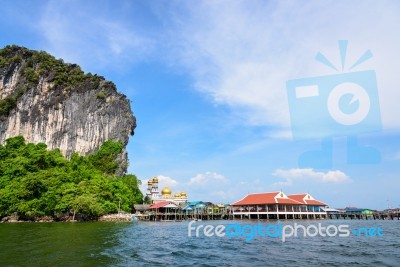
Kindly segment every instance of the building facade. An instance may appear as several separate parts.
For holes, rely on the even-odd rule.
[[[169,187],[165,187],[163,188],[160,194],[159,187],[159,180],[156,176],[152,179],[148,180],[148,185],[146,194],[150,199],[152,204],[168,201],[172,202],[175,204],[179,206],[183,205],[188,202],[188,198],[186,192],[178,192],[173,194]]]
[[[250,219],[323,219],[327,217],[327,215],[324,209],[328,205],[315,199],[309,194],[299,194],[287,195],[282,192],[268,192],[266,193],[260,193],[248,194],[242,199],[232,204],[231,205],[231,215],[233,218]]]

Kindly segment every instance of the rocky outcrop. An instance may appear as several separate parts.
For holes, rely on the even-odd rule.
[[[133,221],[132,218],[133,215],[131,214],[107,214],[109,215],[104,215],[98,218],[98,221],[109,222],[129,222]]]
[[[125,95],[118,93],[114,84],[97,75],[84,74],[78,65],[65,63],[44,52],[39,52],[16,46],[8,46],[0,50],[0,144],[8,138],[19,135],[24,136],[27,142],[44,142],[51,149],[59,148],[66,157],[70,157],[74,152],[84,155],[96,151],[105,140],[121,141],[125,147],[136,126],[136,120],[131,111],[130,102]],[[120,156],[121,164],[118,174],[126,172],[127,162],[127,156],[125,148]]]

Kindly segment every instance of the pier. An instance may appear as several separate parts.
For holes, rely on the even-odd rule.
[[[364,214],[347,212],[331,214],[328,213],[327,216],[329,219],[360,220],[400,220],[400,212],[376,211],[378,212],[374,212],[371,214]]]

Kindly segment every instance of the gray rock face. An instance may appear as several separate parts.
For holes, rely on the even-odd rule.
[[[2,60],[0,67],[0,143],[4,143],[5,139],[19,135],[23,136],[29,142],[37,143],[43,142],[51,149],[59,148],[66,157],[70,157],[74,152],[84,155],[95,151],[107,140],[121,141],[124,145],[124,150],[120,156],[121,164],[119,174],[125,173],[127,165],[127,155],[125,147],[136,126],[136,120],[131,110],[129,101],[126,96],[117,92],[113,83],[106,81],[102,77],[83,73],[77,65],[66,64],[42,52],[31,51],[24,48],[14,46],[5,48],[0,53]],[[59,68],[65,67],[67,73],[60,72]],[[47,59],[40,61],[40,53]]]

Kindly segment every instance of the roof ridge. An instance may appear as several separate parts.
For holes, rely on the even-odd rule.
[[[275,193],[279,193],[282,191],[269,191],[271,192],[266,192],[252,193],[251,193],[247,195],[261,194]]]

